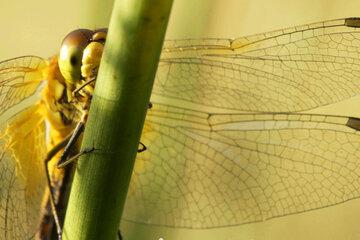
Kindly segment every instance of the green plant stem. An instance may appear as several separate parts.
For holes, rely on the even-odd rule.
[[[89,117],[83,139],[83,148],[91,148],[95,146],[96,150],[79,158],[74,178],[64,225],[63,239],[77,240],[86,239],[115,239],[124,205],[143,124],[149,101],[171,7],[173,0],[117,0],[114,5],[107,40],[91,105]]]

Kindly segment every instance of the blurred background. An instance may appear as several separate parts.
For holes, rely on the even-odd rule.
[[[269,31],[292,26],[325,20],[353,16],[360,16],[360,2],[356,0],[347,0],[345,5],[342,0],[305,0],[301,1],[291,0],[175,0],[166,38],[176,39],[181,38],[216,37],[223,37],[230,38]],[[97,28],[107,26],[111,15],[112,0],[94,0],[90,1],[82,0],[74,1],[70,0],[54,1],[38,0],[28,1],[17,0],[7,1],[1,0],[0,5],[0,23],[1,35],[0,60],[28,54],[33,54],[46,57],[57,53],[61,40],[69,31],[79,28]]]
[[[270,31],[302,24],[353,16],[360,16],[360,0],[305,0],[301,1],[293,0],[175,0],[168,28],[167,39],[210,37],[222,37],[231,38]],[[106,27],[110,17],[112,0],[75,1],[71,0],[53,1],[42,0],[24,1],[17,0],[7,1],[1,0],[0,5],[0,24],[1,28],[0,49],[0,60],[29,54],[47,57],[57,53],[63,37],[70,31],[77,28],[93,28]],[[342,239],[352,240],[360,239],[360,231],[358,225],[360,218],[360,200],[354,200],[337,206],[269,220],[265,222],[231,227],[224,229],[197,230],[185,229],[169,229],[158,227],[139,225],[129,222],[123,222],[122,228],[128,237],[137,232],[138,239],[142,239],[146,236],[151,236],[149,239],[201,239],[226,239],[230,240],[249,239]]]

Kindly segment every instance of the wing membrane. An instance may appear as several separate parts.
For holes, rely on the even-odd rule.
[[[39,99],[39,95],[35,94],[43,80],[43,72],[47,66],[47,62],[41,58],[34,56],[25,56],[0,62],[0,137],[0,211],[0,239],[28,239],[35,234],[37,225],[39,221],[41,202],[45,187],[44,168],[42,163],[46,153],[44,116],[42,109],[41,104],[35,104]]]
[[[47,62],[43,59],[39,57],[33,56],[25,56],[23,57],[15,58],[0,62],[0,121],[4,117],[3,114],[12,107],[25,100],[35,94],[43,79],[43,71],[47,66]],[[18,113],[18,109],[13,111]]]
[[[217,39],[170,41],[166,42],[156,77],[152,98],[153,107],[148,114],[141,140],[149,149],[137,156],[123,219],[131,222],[179,228],[215,228],[245,224],[335,205],[359,197],[359,126],[359,119],[343,116],[312,115],[298,112],[340,102],[358,95],[360,89],[359,58],[360,47],[359,20],[340,19],[276,31],[233,40]]]
[[[131,188],[129,192],[124,218],[128,220],[155,225],[185,228],[211,228],[245,224],[334,205],[359,197],[359,180],[360,169],[358,165],[360,141],[359,131],[346,124],[350,121],[348,117],[298,114],[220,114],[214,115],[186,110],[181,112],[176,108],[155,105],[149,112],[141,142],[150,147],[144,154],[139,154],[134,170]],[[192,121],[187,120],[191,116]]]
[[[35,234],[40,214],[42,197],[46,186],[45,171],[43,161],[46,155],[45,130],[44,117],[40,103],[20,113],[11,123],[7,129],[6,135],[1,139],[0,146],[0,204],[0,239],[28,239]]]
[[[217,39],[169,41],[165,45],[154,88],[154,94],[198,104],[225,109],[259,112],[294,112],[308,110],[345,100],[357,95],[360,91],[360,32],[356,25],[346,23],[346,19],[330,21],[296,27],[273,32],[233,40]]]

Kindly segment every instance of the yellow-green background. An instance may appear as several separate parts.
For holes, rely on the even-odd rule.
[[[292,0],[174,0],[174,5],[168,29],[168,38],[220,37],[234,37],[263,32],[300,24],[350,16],[360,16],[360,2],[356,0],[304,0],[300,1]],[[0,60],[26,54],[35,54],[46,57],[56,52],[63,37],[70,30],[83,27],[93,28],[106,26],[110,15],[112,0],[80,0],[76,1],[68,0],[57,1],[37,0],[30,1],[20,0],[0,0],[0,37]]]
[[[168,29],[167,38],[175,39],[180,38],[215,37],[234,37],[264,32],[286,27],[325,20],[353,16],[360,16],[360,0],[305,0],[301,1],[291,0],[175,0],[174,6]],[[0,37],[0,60],[23,55],[32,54],[47,57],[56,53],[63,36],[70,30],[83,27],[94,28],[106,26],[110,13],[111,0],[84,1],[86,0],[73,1],[69,0],[55,1],[42,0],[34,1],[15,0],[11,1],[0,0],[0,7]],[[135,228],[139,236],[151,236],[155,232],[166,239],[225,239],[229,240],[252,239],[336,239],[354,240],[360,239],[360,200],[354,200],[337,206],[270,220],[262,223],[250,224],[224,229],[203,230],[173,229],[167,229],[134,225],[130,223],[123,223],[124,231]]]

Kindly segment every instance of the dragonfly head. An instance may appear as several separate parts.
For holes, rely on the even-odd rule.
[[[81,74],[81,68],[83,51],[87,45],[88,45],[93,34],[92,30],[84,29],[79,29],[69,33],[64,39],[61,46],[58,62],[61,73],[65,79],[67,83],[71,84],[75,84],[76,82],[80,80]]]
[[[100,61],[107,30],[105,29],[99,29],[94,31],[86,29],[78,29],[69,33],[64,39],[61,46],[58,63],[61,73],[65,79],[67,83],[75,87],[87,76],[83,76],[82,71],[89,71],[89,66],[85,67],[83,65],[91,62],[90,58],[96,58],[96,60],[91,60],[97,64],[96,68],[98,68]]]

